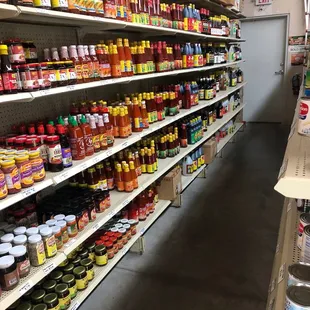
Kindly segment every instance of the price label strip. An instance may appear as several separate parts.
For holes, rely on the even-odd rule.
[[[30,280],[26,282],[19,290],[20,297],[21,296],[22,296],[33,287],[33,282]]]
[[[287,206],[287,213],[291,210],[292,206],[292,204],[290,201]]]
[[[71,306],[71,310],[75,310],[79,308],[80,304],[80,303],[81,302],[77,301]]]
[[[43,268],[43,273],[46,275],[48,275],[52,270],[56,268],[56,267],[55,263],[50,263],[50,264]]]
[[[35,191],[37,191],[35,187],[30,187],[30,188],[23,190],[22,195],[23,198],[25,198],[32,195],[33,194],[37,192]]]

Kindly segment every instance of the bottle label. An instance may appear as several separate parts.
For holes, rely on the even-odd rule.
[[[70,80],[76,80],[77,78],[76,72],[74,68],[68,68],[67,71],[67,79]]]
[[[6,183],[9,190],[12,189],[20,190],[21,189],[21,185],[19,172],[16,166],[11,172],[4,174],[5,176]]]
[[[78,291],[79,290],[83,290],[87,288],[88,286],[88,282],[87,275],[82,279],[76,279],[76,283]],[[96,263],[97,265],[97,261],[96,259]]]
[[[110,190],[114,189],[114,178],[112,177],[113,178],[108,178],[107,181],[108,189]]]
[[[92,137],[92,142],[95,149],[96,150],[100,150],[100,136],[98,135],[96,135]]]
[[[85,152],[84,141],[83,137],[78,137],[80,138],[70,138],[70,143],[72,158],[74,160],[79,159],[79,157],[85,157]]]
[[[119,65],[112,65],[111,68],[112,77],[120,77],[121,75],[121,66]]]
[[[34,0],[33,3],[34,6],[37,7],[51,7],[51,1],[49,0]]]
[[[152,164],[148,164],[146,165],[147,171],[147,173],[154,173],[153,166]]]
[[[54,235],[50,236],[52,237],[44,237],[44,244],[46,255],[47,257],[51,257],[55,255],[57,253],[57,249]]]
[[[74,299],[76,297],[77,293],[77,286],[75,283],[75,285],[69,288],[69,291],[71,299]]]
[[[67,296],[62,298],[58,297],[59,304],[60,308],[60,310],[63,310],[68,308],[71,302],[71,299],[70,294]]]
[[[44,168],[43,161],[41,158],[37,158],[39,159],[35,159],[31,160],[32,172],[32,174],[34,181],[40,181],[44,178],[46,173]]]
[[[62,148],[61,151],[62,155],[62,159],[63,165],[65,168],[73,166],[72,165],[72,156],[70,147],[66,148]]]
[[[103,191],[108,189],[107,180],[108,179],[102,179],[104,180],[99,180],[99,188]]]
[[[124,183],[124,187],[126,192],[129,192],[133,191],[134,188],[133,183],[132,181],[128,181],[127,183],[126,180]]]
[[[10,63],[24,63],[25,61],[25,56],[23,47],[20,43],[20,45],[12,45],[8,47],[9,57]]]
[[[7,184],[6,186],[5,176],[4,174],[0,172],[0,199],[4,198],[8,195]]]
[[[128,137],[128,131],[127,127],[118,127],[119,129],[119,137],[123,138]]]
[[[85,0],[85,5],[87,12],[91,13],[95,13],[95,4],[93,0]]]
[[[17,77],[16,73],[2,73],[3,85],[4,90],[17,90]]]
[[[27,186],[25,187],[31,186],[34,182],[32,174],[32,168],[30,162],[26,162],[28,163],[21,164],[19,167],[19,171],[21,182],[21,184]]]
[[[94,3],[95,12],[99,15],[104,15],[103,1],[101,1],[95,0]]]
[[[68,1],[66,0],[52,0],[51,3],[53,9],[56,8],[68,8]]]
[[[88,64],[83,64],[82,67],[82,76],[84,80],[87,80],[89,77],[89,69]]]

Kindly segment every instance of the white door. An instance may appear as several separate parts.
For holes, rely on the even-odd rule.
[[[246,43],[241,44],[243,58],[247,61],[242,66],[245,79],[248,83],[245,88],[244,101],[248,104],[244,109],[244,120],[250,122],[280,122],[284,119],[285,107],[284,83],[285,61],[285,55],[287,38],[286,35],[287,32],[286,17],[279,17],[275,18],[263,18],[242,21],[242,38],[246,39]]]

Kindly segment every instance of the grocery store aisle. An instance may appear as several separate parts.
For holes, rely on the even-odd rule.
[[[286,144],[287,130],[276,124],[252,124],[247,126],[245,132],[238,134],[237,143],[226,145],[223,158],[218,158],[209,166],[206,179],[196,179],[184,193],[182,209],[169,208],[146,233],[146,253],[141,256],[130,253],[126,255],[81,307],[82,310],[91,309],[120,310],[169,310],[173,309],[184,310],[228,310],[264,310],[265,306],[277,237],[283,198],[274,191],[273,187],[276,181]]]

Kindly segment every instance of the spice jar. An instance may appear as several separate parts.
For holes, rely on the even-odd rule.
[[[30,271],[30,262],[29,260],[27,251],[25,246],[23,245],[18,245],[20,246],[15,246],[9,251],[9,255],[12,255],[15,259],[16,264],[17,262],[17,270],[20,278],[22,278],[28,275]]]
[[[31,235],[28,239],[28,251],[31,265],[36,267],[41,265],[45,263],[46,259],[44,248],[44,246],[41,235],[37,234],[33,235]]]
[[[43,180],[44,180],[46,173],[44,167],[43,161],[41,157],[40,156],[40,152],[38,151],[29,151],[29,158],[32,169],[32,175],[34,182],[39,182]]]
[[[71,299],[69,289],[67,284],[61,283],[56,286],[55,291],[57,293],[59,302],[60,308],[62,310],[68,309],[71,303]]]
[[[16,227],[13,231],[14,235],[16,236],[20,235],[24,235],[25,233],[27,228],[24,226],[18,226],[20,227]]]
[[[103,245],[99,245],[95,247],[95,261],[98,266],[103,266],[107,264],[108,260],[107,251],[105,246]]]
[[[112,242],[113,246],[114,254],[115,256],[118,252],[118,246],[117,242],[118,242],[116,235],[113,235],[115,236],[109,238],[109,241]]]
[[[104,245],[105,245],[107,249],[108,259],[112,259],[114,256],[114,252],[113,243],[109,241],[105,242]]]
[[[94,277],[95,273],[94,275],[94,269],[92,260],[89,258],[86,258],[82,259],[80,263],[81,263],[81,266],[85,267],[87,275],[88,282],[89,281],[91,281]]]
[[[8,190],[8,194],[13,194],[17,193],[21,191],[21,185],[19,172],[15,164],[15,160],[4,160],[2,161],[1,162],[1,167],[4,174]]]
[[[27,236],[25,235],[19,235],[15,237],[14,236],[13,243],[15,245],[22,245],[26,246],[27,244]]]
[[[93,243],[91,244],[86,245],[86,246],[88,253],[88,258],[90,258],[94,263],[95,261],[95,244]]]
[[[87,288],[88,286],[88,282],[87,275],[85,267],[81,266],[77,267],[75,267],[73,271],[74,276],[75,276],[77,287],[78,290],[83,290]]]
[[[19,67],[19,71],[22,84],[22,87],[23,91],[35,91],[39,90],[40,86],[39,84],[38,65],[37,63],[31,63],[33,64],[28,64],[20,65]]]
[[[2,170],[0,168],[0,200],[6,198],[8,194],[8,190],[5,178],[5,176]]]
[[[56,281],[57,283],[57,284],[61,282],[61,278],[63,277],[63,272],[59,270],[55,270],[51,272],[49,276],[50,279]]]
[[[68,235],[71,239],[72,238],[76,236],[78,232],[78,229],[75,215],[67,215],[65,218],[66,224],[67,222],[67,227]]]
[[[61,229],[59,226],[53,226],[52,228],[52,232],[54,235],[56,243],[57,250],[61,249],[63,246],[62,234]]]
[[[31,236],[39,233],[39,229],[36,227],[30,227],[32,228],[28,228],[26,231],[26,235],[29,237]]]
[[[48,293],[43,299],[43,303],[45,303],[46,304],[48,309],[53,310],[58,310],[60,309],[59,304],[58,297],[56,293]]]
[[[54,280],[48,280],[43,283],[42,288],[45,290],[46,294],[55,292],[55,288],[57,284],[58,283]]]
[[[23,47],[20,39],[14,38],[16,39],[12,39],[5,41],[5,43],[8,47],[9,60],[11,64],[24,64],[25,62],[25,55]]]
[[[46,293],[44,289],[37,289],[39,290],[35,290],[31,295],[31,300],[32,304],[37,305],[35,304],[39,304],[43,302],[43,298],[45,297]]]
[[[17,306],[16,310],[31,310],[32,308],[32,304],[29,302],[23,302],[21,303],[20,303],[18,307]]]
[[[65,215],[63,214],[58,214],[54,216],[54,220],[59,221],[63,221],[65,219]]]
[[[53,219],[49,219],[51,220],[48,220],[44,223],[50,227],[55,226],[55,225],[57,222],[57,220]]]
[[[60,221],[58,221],[55,225],[55,226],[59,226],[61,228],[62,238],[63,244],[67,243],[69,239],[68,231],[67,230],[67,225],[66,221],[62,220]]]
[[[73,263],[70,263],[66,265],[62,270],[65,275],[70,274],[74,273],[73,272],[73,270],[75,267]]]
[[[8,255],[11,248],[12,248],[12,244],[10,243],[4,243],[0,244],[0,257]]]
[[[49,258],[55,256],[57,253],[57,248],[55,239],[52,229],[48,227],[49,228],[44,228],[40,230],[40,235],[42,236],[45,250],[46,257]]]
[[[32,310],[48,310],[47,305],[43,303],[39,303],[41,304],[34,305],[32,308]]]
[[[75,278],[73,274],[68,274],[62,277],[62,282],[66,284],[68,287],[71,299],[71,300],[75,298],[77,294],[77,286]]]
[[[17,265],[13,256],[11,255],[7,255],[0,258],[0,283],[2,290],[8,291],[13,289],[18,285],[19,279],[19,278],[17,270]]]
[[[1,240],[1,243],[12,243],[13,239],[14,239],[14,235],[12,233],[8,233],[8,234],[3,235],[0,240]]]

